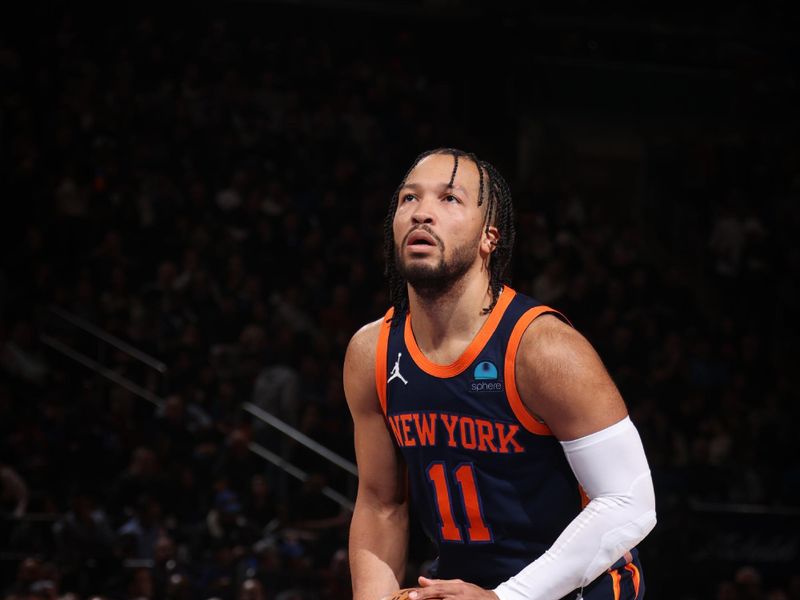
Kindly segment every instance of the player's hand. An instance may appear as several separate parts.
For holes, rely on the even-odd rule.
[[[419,577],[419,583],[421,588],[413,592],[409,596],[410,600],[445,599],[474,600],[498,600],[497,596],[494,592],[463,581],[459,579],[452,580],[430,579],[423,577]]]

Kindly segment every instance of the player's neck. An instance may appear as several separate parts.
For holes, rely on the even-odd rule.
[[[452,343],[469,343],[477,333],[487,317],[482,310],[492,302],[489,287],[488,273],[483,271],[472,276],[466,276],[457,282],[449,289],[433,298],[420,296],[409,286],[409,307],[412,318],[412,327],[417,344],[425,354],[433,353]]]

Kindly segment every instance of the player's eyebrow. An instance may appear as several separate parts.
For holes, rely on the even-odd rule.
[[[438,186],[441,191],[450,190],[457,191],[461,193],[466,197],[470,197],[469,192],[462,185],[458,184],[448,185],[448,183],[442,183]],[[424,187],[422,184],[412,182],[404,184],[401,190],[409,189],[413,191],[418,192]]]

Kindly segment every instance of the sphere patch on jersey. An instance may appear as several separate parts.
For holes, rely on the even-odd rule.
[[[482,361],[474,368],[473,378],[476,380],[494,380],[498,379],[498,371],[495,365],[489,361]]]

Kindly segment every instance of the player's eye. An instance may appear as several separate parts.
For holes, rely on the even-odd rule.
[[[445,196],[443,199],[449,203],[458,203],[460,202],[459,198],[451,194]]]
[[[402,197],[402,202],[410,202],[416,199],[416,197],[412,194],[407,194]]]

